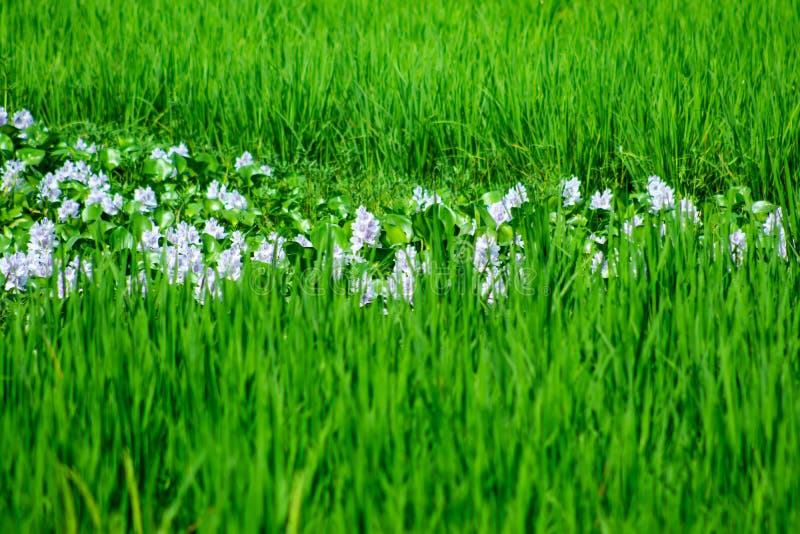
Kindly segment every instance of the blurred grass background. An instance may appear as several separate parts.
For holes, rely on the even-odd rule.
[[[445,182],[459,180],[479,185],[520,180],[550,183],[567,175],[624,187],[655,172],[683,190],[698,195],[730,185],[748,185],[758,197],[778,199],[800,165],[800,96],[798,92],[800,13],[796,3],[782,0],[705,2],[689,0],[623,1],[555,1],[371,2],[363,0],[285,2],[254,0],[140,1],[86,0],[73,2],[5,0],[0,6],[3,101],[7,107],[26,107],[53,126],[88,120],[121,128],[143,127],[168,139],[237,150],[246,148],[279,161],[312,163],[359,178],[353,186],[388,187],[392,181]]]

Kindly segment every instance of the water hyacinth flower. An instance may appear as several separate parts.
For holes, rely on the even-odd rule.
[[[8,122],[8,114],[7,110],[3,107],[0,107],[0,126],[6,125]]]
[[[305,248],[313,248],[313,244],[312,243],[305,235],[301,234],[299,234],[292,240],[297,243],[302,247]]]
[[[573,176],[570,179],[563,182],[561,195],[563,199],[563,207],[566,208],[570,207],[582,201],[580,190],[581,181],[577,177]]]
[[[778,244],[777,251],[779,256],[785,260],[787,257],[787,242],[785,230],[782,221],[782,210],[779,206],[775,211],[769,214],[763,226],[763,231],[766,236],[778,236]]]
[[[33,125],[35,121],[31,112],[26,109],[22,109],[14,114],[13,119],[13,123],[14,127],[20,130],[24,130],[28,128]]]
[[[351,249],[355,252],[360,250],[365,245],[373,247],[377,244],[378,237],[380,233],[380,224],[373,214],[367,211],[364,206],[360,206],[356,212],[356,218],[352,225]]]
[[[688,198],[684,198],[679,201],[678,210],[682,221],[688,221],[698,225],[701,221],[701,213],[697,209],[692,200]]]
[[[638,215],[634,215],[631,219],[623,223],[623,233],[628,236],[632,236],[634,228],[643,226],[644,222],[643,218]]]
[[[653,175],[648,178],[647,190],[650,201],[650,211],[654,213],[664,210],[668,210],[674,208],[674,190],[670,187],[657,176]]]
[[[160,231],[160,229],[157,225],[153,225],[151,229],[143,231],[140,242],[137,249],[144,252],[160,252],[161,248],[159,242],[163,236]]]
[[[4,290],[8,291],[25,291],[30,276],[28,258],[26,253],[18,252],[13,254],[4,256],[0,260],[0,272],[5,278]]]
[[[254,164],[254,160],[251,154],[246,150],[240,157],[236,159],[235,164],[235,169],[238,171],[245,167],[251,166]]]
[[[437,204],[441,204],[441,198],[435,193],[431,193],[427,190],[422,188],[421,186],[416,186],[412,192],[412,201],[416,206],[415,212],[427,210],[430,206]]]
[[[214,217],[206,221],[203,233],[212,237],[215,239],[220,240],[224,239],[228,235],[224,229],[218,222]]]
[[[78,275],[82,271],[87,278],[91,279],[92,275],[92,264],[88,262],[81,263],[81,257],[77,256],[64,268],[57,273],[57,293],[59,298],[63,299],[72,292],[77,290]]]
[[[58,239],[55,233],[55,226],[53,222],[46,218],[34,223],[29,232],[29,236],[28,251],[37,253],[40,252],[51,252],[58,244]]]
[[[268,165],[262,165],[259,169],[260,173],[268,177],[272,177],[273,175],[273,168]]]
[[[158,204],[155,192],[149,186],[145,188],[137,188],[134,192],[134,201],[139,202],[141,205],[138,211],[143,214],[151,212],[157,208]]]
[[[741,265],[744,259],[744,255],[746,251],[747,247],[746,235],[741,229],[729,235],[729,248],[732,261],[737,265]]]
[[[589,209],[594,211],[595,210],[601,210],[612,211],[612,206],[611,204],[613,196],[610,189],[606,188],[602,194],[598,191],[593,194],[590,200],[590,204]]]
[[[481,272],[485,272],[489,266],[498,266],[500,263],[499,253],[500,249],[493,237],[485,234],[477,239],[474,252],[473,261],[473,266],[476,271]]]
[[[150,158],[152,160],[158,160],[156,159],[169,160],[169,154],[164,150],[159,147],[157,147],[151,151]]]
[[[95,143],[90,144],[92,145],[87,144],[83,138],[78,138],[74,146],[75,150],[81,152],[85,152],[89,154],[93,154],[97,152],[97,147]]]
[[[184,158],[190,158],[189,151],[185,143],[181,142],[178,146],[171,146],[166,155],[171,156],[172,154],[176,154]]]
[[[252,254],[252,260],[258,262],[276,266],[282,266],[286,261],[286,253],[284,247],[286,239],[273,231],[268,237],[266,242],[263,242],[257,250]]]
[[[4,192],[9,192],[18,188],[21,184],[21,177],[26,169],[26,163],[18,160],[10,160],[5,163],[2,175],[2,185],[0,185],[0,189]]]
[[[528,201],[527,191],[524,185],[518,182],[518,183],[511,187],[507,192],[503,199],[505,205],[510,208],[515,208],[520,206]]]
[[[51,203],[55,203],[58,202],[61,195],[61,191],[58,180],[55,175],[51,173],[47,173],[42,179],[39,185],[39,198],[47,201]]]
[[[231,249],[235,249],[241,252],[246,252],[248,247],[247,246],[243,232],[236,230],[231,235]]]
[[[80,216],[79,212],[80,208],[80,204],[76,201],[71,199],[65,199],[58,211],[58,221],[63,223],[68,221],[70,219],[76,219]]]
[[[217,262],[217,273],[220,278],[236,281],[240,278],[242,267],[242,259],[241,254],[238,249],[234,248],[224,250],[218,257]]]
[[[508,208],[503,201],[499,201],[492,204],[488,207],[488,211],[490,215],[495,222],[497,227],[504,223],[512,220],[511,214]]]

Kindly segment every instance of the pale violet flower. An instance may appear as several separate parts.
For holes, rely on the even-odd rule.
[[[143,231],[138,249],[145,252],[160,252],[161,248],[158,241],[164,236],[160,233],[160,229],[157,225],[153,225],[152,229]]]
[[[262,165],[259,170],[261,171],[259,172],[269,177],[273,177],[273,168],[268,165]]]
[[[606,188],[602,194],[598,191],[593,194],[590,200],[590,210],[601,210],[612,211],[612,206],[611,204],[613,196],[610,189]]]
[[[302,247],[307,248],[313,248],[313,244],[312,243],[305,235],[299,234],[292,240],[297,243]]]
[[[236,230],[231,235],[231,248],[238,250],[241,252],[247,252],[247,246],[243,232]]]
[[[97,147],[95,143],[93,143],[90,145],[82,138],[78,138],[74,147],[76,151],[90,153],[88,154],[93,154],[97,152]]]
[[[58,211],[58,218],[59,222],[65,222],[70,219],[74,219],[79,217],[80,204],[76,201],[71,199],[65,199]]]
[[[492,204],[488,207],[488,211],[490,215],[495,222],[497,227],[498,227],[505,222],[512,220],[512,217],[510,211],[507,207],[503,201],[499,201]]]
[[[432,193],[418,185],[412,192],[412,201],[416,206],[416,212],[427,210],[430,206],[441,203],[441,198],[436,193]]]
[[[354,252],[360,250],[364,245],[375,246],[380,232],[380,224],[373,214],[367,211],[364,206],[360,206],[356,212],[356,218],[352,225],[351,247]]]
[[[214,217],[206,221],[203,233],[212,237],[218,240],[224,239],[228,235],[224,229]]]
[[[241,277],[242,264],[242,260],[240,251],[234,247],[221,252],[217,260],[217,272],[220,278],[236,281]]]
[[[2,107],[0,107],[0,126],[2,126],[8,123],[8,113],[6,109]]]
[[[781,258],[786,259],[788,254],[787,251],[787,242],[785,230],[782,221],[782,210],[779,206],[774,212],[769,214],[763,226],[763,232],[768,236],[778,236],[778,246],[777,250],[778,254]]]
[[[141,203],[139,210],[140,213],[149,213],[156,209],[158,206],[156,195],[152,188],[148,186],[147,188],[137,188],[134,192],[134,201]]]
[[[729,248],[733,262],[740,266],[744,259],[744,255],[747,249],[747,245],[746,234],[740,229],[729,235]]]
[[[20,291],[24,291],[30,276],[28,258],[26,254],[21,252],[1,257],[0,260],[0,272],[5,278],[4,290],[8,291],[15,290]]]
[[[13,123],[14,127],[20,130],[24,130],[28,128],[34,124],[34,119],[30,111],[26,109],[22,109],[14,114],[13,119]]]
[[[113,197],[105,192],[105,196],[101,199],[101,205],[104,212],[109,215],[112,216],[116,215],[122,207],[124,201],[123,197],[119,194],[114,194]]]
[[[2,175],[2,184],[0,187],[4,192],[9,192],[18,188],[21,184],[21,177],[26,168],[26,163],[18,160],[8,160],[5,164]]]
[[[494,238],[486,234],[479,236],[476,242],[473,259],[473,266],[476,271],[483,272],[490,266],[498,266],[500,262],[499,255],[500,250]]]
[[[159,147],[155,147],[157,148],[153,149],[150,155],[150,159],[154,160],[158,159],[167,160],[169,159],[169,155],[166,151]]]
[[[237,191],[235,190],[229,192],[225,191],[225,187],[223,186],[219,194],[219,199],[226,210],[239,209],[243,210],[247,209],[248,205],[246,198]]]
[[[606,243],[607,239],[605,236],[598,236],[592,233],[589,237],[590,240],[600,245],[602,245]]]
[[[169,157],[173,154],[176,154],[184,158],[189,158],[189,151],[185,143],[181,142],[178,146],[172,146],[167,153]]]
[[[528,201],[527,191],[524,185],[520,183],[517,184],[509,189],[503,199],[503,203],[509,208],[515,208],[520,206]]]
[[[61,194],[59,183],[55,175],[51,173],[47,173],[42,179],[39,185],[39,197],[44,200],[46,200],[51,203],[55,203],[59,201]]]
[[[29,231],[30,239],[28,245],[28,251],[36,253],[43,252],[51,252],[58,244],[58,239],[55,233],[55,226],[53,222],[45,218],[33,224]]]
[[[653,175],[648,178],[647,190],[650,201],[650,210],[654,213],[664,210],[668,210],[674,208],[674,190],[670,187],[657,176]]]
[[[211,200],[215,200],[218,199],[221,190],[219,182],[217,180],[213,180],[209,185],[207,190],[206,197]],[[222,190],[224,191],[224,186],[222,186]]]
[[[253,253],[252,260],[262,263],[279,266],[283,264],[286,260],[286,254],[284,248],[286,239],[274,232],[268,236],[267,241],[262,243],[259,248]]]
[[[695,224],[699,224],[701,221],[701,213],[697,209],[692,200],[688,198],[683,198],[679,201],[678,208],[679,213],[683,220],[687,220]]]
[[[581,181],[577,177],[573,176],[570,179],[563,182],[561,195],[563,199],[563,205],[565,208],[570,207],[582,201],[580,190]]]
[[[643,226],[644,222],[643,218],[640,216],[635,214],[631,219],[623,223],[623,233],[628,236],[631,236],[634,228]]]
[[[240,157],[236,159],[235,164],[235,168],[237,171],[245,167],[251,166],[254,164],[254,160],[251,154],[246,150]]]

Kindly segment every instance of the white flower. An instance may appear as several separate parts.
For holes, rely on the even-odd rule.
[[[158,207],[156,195],[150,186],[146,188],[137,188],[134,192],[134,201],[141,203],[139,210],[140,213],[149,213]]]
[[[4,287],[7,291],[15,290],[24,291],[30,276],[28,260],[26,253],[18,252],[11,255],[0,258],[0,271],[6,279]]]
[[[729,248],[732,260],[738,265],[742,264],[747,247],[746,235],[741,229],[729,235]]]
[[[210,183],[206,194],[206,198],[213,200],[218,199],[220,192],[220,186],[219,181],[215,180]],[[222,190],[224,191],[224,185]]]
[[[773,236],[777,235],[778,239],[778,255],[785,260],[787,257],[787,242],[785,230],[782,221],[782,210],[779,206],[774,212],[769,214],[763,226],[764,233],[768,236]]]
[[[156,160],[157,159],[168,160],[169,158],[169,154],[165,151],[159,147],[157,147],[151,151],[150,159]]]
[[[59,222],[65,222],[69,219],[74,218],[79,218],[79,213],[80,205],[78,202],[71,199],[65,199],[58,211],[58,218]]]
[[[220,253],[217,262],[217,272],[219,277],[230,280],[235,281],[239,279],[241,275],[242,261],[241,254],[237,248],[230,248]]]
[[[416,204],[416,212],[427,210],[432,205],[441,203],[441,199],[437,194],[433,193],[433,194],[419,186],[416,186],[412,192],[412,202]]]
[[[590,200],[590,210],[603,210],[610,211],[613,209],[611,204],[613,196],[610,189],[606,188],[602,194],[598,191],[593,194]]]
[[[45,218],[35,223],[30,229],[29,234],[30,238],[27,251],[36,253],[45,252],[50,253],[58,244],[58,240],[55,234],[55,225],[49,219]]]
[[[270,166],[266,165],[262,165],[260,168],[260,172],[265,175],[269,177],[273,177],[273,170]]]
[[[642,217],[635,214],[631,219],[623,223],[623,231],[626,235],[631,236],[634,228],[643,226],[644,222]]]
[[[477,239],[474,252],[473,264],[475,271],[484,272],[490,266],[495,266],[499,265],[499,247],[494,238],[485,233]]]
[[[7,124],[8,120],[8,113],[6,109],[2,107],[0,107],[0,126]]]
[[[224,185],[219,194],[219,199],[226,210],[238,209],[245,210],[248,206],[247,200],[238,191],[234,190],[230,192],[225,192]]]
[[[97,152],[97,147],[95,143],[88,145],[83,138],[78,138],[74,147],[76,151],[90,153],[88,154],[93,154]]]
[[[120,194],[116,194],[112,196],[104,192],[104,196],[101,201],[102,208],[105,213],[111,216],[116,215],[123,206],[123,198]]]
[[[498,227],[505,222],[512,220],[511,214],[509,210],[503,201],[499,201],[494,203],[489,206],[488,211],[490,215],[493,219]]]
[[[527,191],[524,185],[520,183],[518,183],[509,189],[503,199],[504,204],[509,208],[513,208],[521,206],[524,203],[528,202],[528,198]]]
[[[670,187],[657,176],[653,175],[648,178],[647,192],[650,198],[650,210],[654,213],[664,210],[672,209],[674,206],[674,190]]]
[[[591,260],[591,273],[595,274],[599,268],[601,278],[608,278],[609,274],[608,261],[606,260],[602,251],[598,251],[598,252],[594,254]]]
[[[47,173],[42,179],[39,185],[39,197],[51,203],[59,202],[58,201],[61,195],[61,192],[58,181],[55,175],[51,173]]]
[[[312,243],[305,235],[300,234],[295,237],[293,241],[297,243],[301,246],[305,248],[313,248],[313,244]]]
[[[684,198],[679,201],[679,212],[683,220],[688,220],[693,223],[696,224],[700,223],[700,219],[701,213],[697,209],[694,204],[692,200],[688,198]]]
[[[606,243],[607,239],[605,236],[598,236],[592,233],[589,237],[590,240],[593,241],[598,244],[602,245]]]
[[[181,142],[178,146],[172,146],[167,153],[169,157],[173,154],[176,154],[184,158],[189,158],[189,151],[185,143]]]
[[[247,249],[247,245],[245,241],[245,238],[242,232],[237,230],[231,234],[231,248],[239,250],[241,252],[245,252]]]
[[[240,157],[236,159],[235,164],[235,168],[237,171],[244,167],[250,166],[254,164],[253,156],[246,150]]]
[[[214,217],[206,221],[203,233],[209,235],[215,239],[219,240],[223,239],[228,235],[224,229],[218,222]]]
[[[259,248],[253,253],[252,260],[263,263],[278,266],[282,265],[286,260],[286,254],[284,248],[286,239],[273,232],[268,237],[267,241],[262,243]]]
[[[566,208],[574,205],[582,201],[580,190],[581,181],[577,177],[573,176],[570,179],[563,182],[561,195],[563,199],[563,206]]]
[[[360,299],[359,306],[363,307],[370,304],[376,297],[376,293],[373,281],[366,272],[362,276],[362,278],[354,280],[354,292],[362,291]]]
[[[140,243],[138,249],[145,252],[160,252],[161,248],[158,241],[163,237],[158,226],[153,225],[152,229],[143,231]]]
[[[15,189],[19,186],[21,181],[20,179],[26,168],[26,163],[18,160],[10,160],[5,163],[2,175],[2,185],[0,187],[3,191],[8,192]]]
[[[186,251],[187,248],[191,246],[199,246],[201,243],[200,234],[195,226],[182,221],[173,229],[171,228],[167,230],[166,235],[167,240],[177,248]]]
[[[20,130],[24,130],[28,128],[34,124],[34,119],[31,113],[26,109],[22,109],[14,114],[13,119],[13,123],[14,127]]]
[[[380,224],[373,214],[367,211],[364,206],[360,206],[356,212],[356,218],[352,226],[351,248],[354,252],[360,250],[364,245],[375,246],[380,232]]]

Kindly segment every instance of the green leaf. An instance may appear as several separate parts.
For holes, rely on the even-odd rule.
[[[99,204],[93,204],[84,208],[82,214],[82,220],[87,223],[100,219],[103,213],[102,206]]]
[[[158,209],[155,213],[154,219],[159,227],[159,228],[163,229],[170,226],[174,223],[175,219],[175,215],[171,211],[161,208],[163,209]]]
[[[122,159],[121,154],[118,150],[111,148],[107,148],[100,151],[99,156],[100,161],[103,168],[107,170],[111,170],[115,169],[121,165],[121,161]]]
[[[46,154],[44,150],[32,148],[25,148],[23,149],[17,150],[16,155],[17,159],[21,160],[29,166],[33,166],[34,167],[40,164],[43,160]]]
[[[109,241],[112,251],[118,251],[128,249],[133,249],[135,244],[133,235],[124,227],[118,227],[112,231],[109,236]]]
[[[159,181],[163,181],[172,175],[174,168],[170,163],[160,158],[156,159],[150,159],[143,164],[142,172],[144,175],[153,177]]]
[[[14,150],[14,144],[12,139],[6,134],[0,133],[0,151],[4,151],[13,152]]]
[[[381,217],[381,225],[385,233],[387,242],[391,245],[395,245],[404,244],[410,242],[413,237],[413,223],[409,218],[398,214],[389,214]]]

